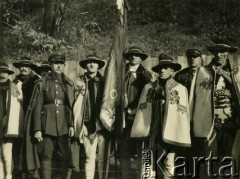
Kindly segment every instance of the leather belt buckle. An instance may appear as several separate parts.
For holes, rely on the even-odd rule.
[[[62,105],[63,103],[63,101],[58,99],[55,99],[55,105]]]

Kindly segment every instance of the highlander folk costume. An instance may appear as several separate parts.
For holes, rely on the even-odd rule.
[[[27,112],[28,114],[29,110],[30,101],[32,97],[34,86],[35,85],[37,80],[40,78],[34,71],[34,70],[36,67],[36,65],[31,62],[31,58],[25,56],[21,58],[20,59],[18,62],[14,62],[13,65],[15,67],[20,71],[20,74],[16,76],[16,77],[13,81],[15,84],[20,85],[21,85],[21,89],[23,94],[23,103],[22,101],[23,110],[25,114],[25,118],[24,120],[26,120]],[[22,141],[18,139],[17,139],[13,141],[13,160],[16,166],[19,164],[20,156],[21,151],[20,151],[22,143],[21,144]],[[13,173],[14,176],[17,177],[22,174],[21,173],[15,166]],[[24,131],[25,129],[25,121],[24,122]],[[24,172],[26,172],[25,169]]]
[[[80,78],[76,83],[76,90],[75,88],[77,98],[73,108],[74,112],[74,118],[76,133],[75,131],[75,136],[77,140],[83,143],[85,149],[86,157],[85,166],[85,170],[86,178],[89,179],[94,178],[95,169],[96,151],[98,147],[98,167],[99,179],[103,178],[103,172],[105,152],[106,138],[107,132],[102,123],[100,119],[100,112],[102,97],[103,97],[104,79],[102,75],[97,71],[104,66],[105,62],[102,60],[100,60],[98,56],[94,54],[91,55],[88,55],[85,59],[80,61],[79,63],[81,67],[87,70]],[[90,66],[92,62],[94,65],[98,65],[98,67],[94,73],[97,73],[93,77],[87,66],[89,64]],[[78,167],[78,162],[74,165]]]
[[[170,151],[165,162],[166,169],[165,177],[171,177],[175,174],[172,170],[174,166],[174,157],[176,152],[176,148],[183,147],[191,147],[190,128],[189,106],[188,103],[188,94],[187,90],[184,86],[177,82],[170,76],[166,78],[159,77],[155,82],[152,82],[146,85],[142,93],[142,96],[146,96],[144,101],[140,100],[138,109],[136,117],[140,113],[149,113],[148,115],[152,117],[151,119],[150,134],[150,148],[155,150],[157,146],[162,146],[165,150]],[[175,71],[181,70],[181,65],[173,62],[173,60],[170,56],[164,55],[159,55],[159,64],[153,67],[152,70],[157,73],[161,74],[161,71],[169,68]],[[149,120],[149,118],[144,118],[142,125],[149,124],[149,122],[144,122]],[[136,118],[135,120],[141,120]]]
[[[22,133],[24,114],[21,104],[22,98],[21,86],[13,84],[9,79],[7,79],[8,75],[15,73],[10,69],[6,63],[0,63],[0,69],[1,77],[5,80],[2,82],[0,82],[0,138],[0,178],[12,179],[12,152],[13,144],[12,139],[19,137]]]
[[[131,176],[127,174],[130,170],[131,162],[131,156],[137,153],[138,158],[137,159],[137,172],[134,172],[139,176],[141,172],[141,165],[142,143],[143,139],[146,140],[146,136],[139,139],[138,135],[134,135],[130,136],[139,101],[143,88],[146,84],[150,82],[152,77],[150,72],[145,69],[141,64],[141,60],[142,61],[147,59],[148,55],[142,51],[139,47],[131,46],[127,52],[123,54],[124,59],[130,62],[126,65],[125,88],[125,99],[124,103],[125,113],[125,127],[122,133],[122,139],[119,146],[120,163],[122,178],[131,178],[136,176]],[[138,137],[138,141],[134,140]]]

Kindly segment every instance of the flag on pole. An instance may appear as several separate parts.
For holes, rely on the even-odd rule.
[[[104,90],[103,97],[100,114],[100,119],[104,126],[108,131],[116,131],[117,135],[121,133],[122,128],[123,124],[123,102],[124,80],[125,62],[123,59],[123,53],[127,47],[127,18],[126,5],[124,0],[117,0],[117,6],[119,10],[120,14],[119,23],[117,24],[115,37],[110,51],[109,59],[107,65],[105,69],[105,77],[106,77]]]

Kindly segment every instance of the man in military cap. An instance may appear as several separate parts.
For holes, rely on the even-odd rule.
[[[196,49],[189,49],[186,51],[186,55],[189,67],[177,72],[174,78],[175,78],[175,80],[187,88],[188,92],[189,100],[189,105],[190,117],[191,117],[194,100],[194,90],[197,72],[200,66],[201,67],[203,64],[202,53],[200,50]],[[193,137],[194,136],[191,136],[192,142],[192,147],[190,148],[186,148],[183,150],[178,150],[176,155],[179,156],[183,157],[187,157],[188,161],[189,163],[190,161],[190,166],[192,166],[192,157],[195,157],[199,155],[197,155],[198,147],[198,141],[195,141]],[[192,129],[191,127],[191,131],[192,133]],[[189,171],[190,173],[193,171]]]
[[[139,100],[142,92],[143,87],[150,82],[152,77],[150,72],[145,69],[141,64],[141,62],[147,59],[148,55],[142,51],[139,47],[131,46],[127,52],[123,54],[124,59],[128,61],[126,68],[125,87],[125,112],[126,110],[125,119],[125,128],[123,129],[122,140],[119,145],[120,163],[121,172],[122,178],[133,178],[129,174],[131,171],[131,157],[137,153],[137,172],[135,172],[140,178],[141,168],[141,161],[142,145],[142,141],[136,141],[130,137],[130,135],[132,128],[138,105]]]
[[[74,98],[73,87],[73,83],[63,72],[65,65],[65,56],[58,54],[54,54],[49,56],[48,60],[53,71],[43,78],[40,79],[36,85],[34,93],[32,100],[31,107],[32,112],[31,117],[28,121],[28,126],[33,136],[38,143],[42,142],[43,149],[41,155],[40,161],[41,169],[41,178],[46,179],[51,179],[51,167],[52,155],[55,148],[57,148],[61,154],[61,178],[66,178],[69,158],[70,154],[69,137],[74,137],[74,132],[72,111],[72,107]]]
[[[175,78],[175,80],[182,84],[183,85],[188,89],[189,94],[190,94],[190,90],[193,79],[196,73],[198,68],[203,64],[202,54],[200,50],[194,49],[189,49],[186,51],[186,55],[189,67],[186,68],[176,73]]]
[[[74,105],[74,109],[75,123],[77,123],[76,130],[76,136],[84,146],[86,156],[85,165],[85,175],[86,179],[93,179],[95,171],[95,163],[97,150],[98,148],[98,169],[99,179],[103,179],[103,172],[106,143],[107,131],[104,127],[100,119],[100,112],[102,97],[103,97],[104,79],[98,70],[104,67],[105,62],[99,58],[96,54],[89,54],[85,59],[80,61],[79,64],[83,69],[86,69],[86,72],[80,78],[76,83],[77,84],[76,93],[77,98]]]
[[[21,135],[24,117],[24,113],[21,105],[22,99],[22,95],[21,86],[16,85],[9,80],[10,75],[14,74],[14,71],[10,70],[7,64],[1,61],[0,66],[0,122],[0,178],[12,179],[12,155],[13,143],[13,139]]]
[[[20,74],[16,76],[16,78],[12,82],[20,86],[23,94],[23,100],[22,104],[24,112],[26,115],[29,106],[33,91],[35,85],[37,80],[40,78],[34,71],[34,70],[36,67],[36,65],[35,64],[31,62],[31,58],[25,56],[21,58],[20,59],[18,62],[14,62],[13,65],[15,67],[19,70]],[[20,153],[21,143],[19,139],[15,139],[13,143],[13,156],[14,166],[17,166],[18,162],[19,164],[19,159]],[[15,167],[13,172],[13,176],[19,177],[20,173],[16,167]]]

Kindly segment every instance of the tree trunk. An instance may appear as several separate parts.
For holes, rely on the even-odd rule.
[[[60,29],[63,22],[64,12],[65,14],[65,9],[68,3],[68,0],[44,0],[44,15],[42,27],[42,31],[47,34],[51,36],[54,36]]]

